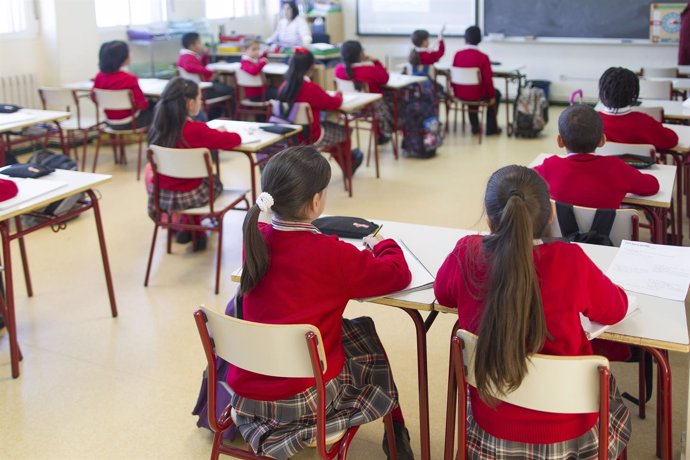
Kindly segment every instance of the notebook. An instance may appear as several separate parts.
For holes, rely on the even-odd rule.
[[[586,335],[589,340],[592,340],[598,337],[614,325],[605,325],[592,321],[584,315],[580,314],[581,323]],[[639,311],[637,305],[637,297],[628,295],[628,310],[625,316],[617,325],[634,315]]]

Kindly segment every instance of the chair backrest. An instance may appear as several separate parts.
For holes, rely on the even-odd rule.
[[[199,83],[201,82],[201,79],[199,74],[193,73],[187,71],[183,68],[179,66],[177,68],[180,77]]]
[[[678,67],[642,67],[641,72],[641,76],[647,78],[678,78]]]
[[[310,104],[303,102],[294,102],[289,114],[287,118],[283,118],[281,112],[281,101],[273,100],[273,116],[283,119],[291,124],[306,125],[311,125],[313,118],[313,113]]]
[[[132,97],[132,93],[130,89],[115,90],[93,89],[94,99],[100,110],[133,110],[134,106]]]
[[[481,72],[479,68],[475,67],[457,67],[453,66],[450,70],[451,78],[451,83],[455,85],[476,86],[481,84]]]
[[[65,88],[40,87],[38,90],[42,105],[44,110],[51,110],[51,109],[71,112],[71,107],[78,108],[78,100],[73,90]]]
[[[609,236],[615,247],[619,247],[623,240],[628,240],[637,241],[639,237],[639,217],[636,209],[617,209],[615,219]],[[573,206],[573,210],[576,222],[581,231],[586,232],[591,228],[597,209],[578,206]],[[550,228],[552,237],[563,237],[562,232],[557,218],[554,218]]]
[[[650,144],[632,144],[612,142],[606,142],[603,146],[596,149],[595,154],[603,156],[616,156],[626,154],[633,154],[643,156],[652,159],[656,159],[656,150],[654,146]]]
[[[535,354],[530,357],[528,365],[529,371],[518,388],[506,395],[496,396],[502,401],[528,409],[550,413],[573,414],[600,412],[600,367],[609,368],[609,361],[601,356],[581,356],[569,357]],[[462,354],[465,367],[465,378],[468,385],[476,386],[474,363],[477,341],[477,336],[465,330],[458,330],[457,335],[462,341]]]
[[[252,75],[241,69],[237,69],[235,72],[235,79],[238,86],[243,87],[261,87],[265,86],[265,79],[262,73],[258,75]]]
[[[655,107],[643,106],[639,105],[641,106],[636,106],[632,107],[632,110],[638,112],[645,113],[653,118],[657,121],[661,123],[664,121],[664,112],[663,107]]]
[[[149,148],[153,155],[153,160],[155,164],[157,173],[167,176],[182,179],[203,178],[208,177],[208,173],[207,164],[204,156],[206,155],[210,158],[209,150],[205,148],[185,149],[168,148],[150,144]]]
[[[640,79],[639,82],[640,84],[639,99],[651,99],[672,100],[672,81],[659,81]]]
[[[307,334],[311,333],[316,336],[318,353],[324,373],[326,369],[326,357],[320,332],[315,326],[306,324],[283,325],[256,323],[239,319],[218,313],[202,306],[201,310],[205,314],[208,333],[213,342],[216,355],[233,365],[251,372],[274,377],[314,378],[314,370],[306,341]]]

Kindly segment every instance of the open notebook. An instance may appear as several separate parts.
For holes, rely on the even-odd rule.
[[[585,332],[588,339],[593,340],[605,332],[614,325],[604,325],[590,320],[584,315],[580,314],[580,316],[582,327]],[[638,312],[637,301],[637,297],[628,295],[628,310],[625,316],[618,324],[633,316]]]

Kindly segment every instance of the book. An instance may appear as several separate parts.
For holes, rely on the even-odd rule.
[[[605,325],[592,321],[584,315],[580,314],[581,325],[588,339],[592,340],[598,337],[614,325]],[[623,319],[615,324],[619,324],[634,315],[639,311],[637,305],[637,297],[628,295],[628,309]]]

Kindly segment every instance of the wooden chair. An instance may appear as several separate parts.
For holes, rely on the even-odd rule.
[[[371,154],[372,144],[375,140],[375,135],[373,131],[373,115],[356,114],[350,116],[350,120],[354,120],[354,130],[356,137],[357,148],[361,149],[360,131],[368,131],[370,135],[367,150],[366,166],[369,167]],[[343,93],[355,93],[360,92],[365,93],[369,93],[369,87],[366,82],[362,82],[362,88],[359,92],[356,88],[354,81],[336,78],[334,80],[334,84],[337,90]],[[378,149],[375,149],[375,163],[378,177],[379,160],[378,155]],[[363,122],[368,123],[368,126],[360,126],[360,121]]]
[[[202,89],[202,95],[203,109],[208,119],[209,113],[209,109],[213,106],[224,106],[229,117],[233,115],[232,96],[228,95],[219,96],[209,99],[204,96],[204,92]],[[201,77],[197,74],[188,72],[183,68],[178,66],[177,69],[180,77],[188,79],[197,83],[201,83]]]
[[[113,148],[116,164],[126,164],[125,146],[130,142],[130,137],[135,137],[138,145],[137,170],[137,180],[140,179],[143,145],[149,126],[136,128],[136,119],[137,111],[131,90],[114,90],[92,89],[96,106],[97,120],[99,135],[97,139],[92,170],[95,173],[103,134],[109,135]],[[105,117],[105,123],[101,123],[100,112],[106,110],[125,110],[130,111],[131,115],[121,120],[110,120]],[[130,126],[126,129],[113,129],[110,124],[126,126]],[[119,145],[119,154],[117,149]]]
[[[568,357],[533,354],[530,358],[529,371],[518,388],[506,395],[498,395],[498,400],[528,409],[550,413],[573,414],[599,412],[599,460],[608,460],[609,418],[609,361],[601,356],[586,356]],[[446,456],[454,451],[454,441],[455,399],[457,399],[458,428],[457,432],[459,447],[456,459],[463,460],[467,457],[466,448],[467,386],[476,386],[474,367],[477,340],[476,336],[465,330],[458,330],[456,335],[451,339],[451,366],[455,384],[457,381],[457,391],[453,388],[453,399],[448,401],[447,414],[453,414],[452,419],[447,419],[446,444]]]
[[[267,84],[265,76],[263,73],[255,76],[248,73],[241,69],[237,69],[234,74],[235,82],[235,113],[238,119],[242,119],[242,114],[253,115],[253,116],[262,115],[267,119],[271,116],[272,108],[271,100],[266,100],[266,92]],[[253,101],[245,97],[245,88],[262,88],[262,97],[261,101]]]
[[[488,101],[465,100],[454,97],[452,85],[476,87],[481,86],[481,73],[480,69],[475,67],[469,68],[452,66],[450,70],[450,75],[451,87],[448,91],[448,96],[451,103],[446,105],[446,117],[447,123],[446,128],[448,129],[448,124],[450,110],[454,110],[454,132],[457,132],[457,117],[458,111],[462,111],[462,130],[465,131],[465,113],[477,113],[479,120],[479,143],[482,143],[484,127],[484,117],[486,108],[489,104]]]
[[[234,209],[241,209],[246,210],[250,207],[246,195],[249,190],[240,190],[224,189],[222,194],[205,206],[177,211],[169,211],[160,207],[160,197],[159,176],[163,175],[174,178],[185,179],[204,178],[208,180],[210,187],[213,187],[213,170],[209,150],[204,148],[192,149],[175,149],[151,145],[148,151],[148,160],[151,164],[153,172],[153,197],[155,209],[155,224],[145,278],[144,287],[148,285],[154,251],[159,227],[168,229],[167,252],[171,254],[172,230],[201,231],[209,230],[218,234],[216,262],[215,295],[219,293],[219,282],[222,263],[223,225],[224,216],[227,212]],[[171,218],[173,213],[189,217],[187,223],[173,222]],[[208,217],[211,223],[207,226],[194,222],[194,218],[199,218]],[[246,208],[238,208],[239,203],[244,203]]]
[[[223,444],[222,433],[233,425],[234,410],[229,404],[218,416],[216,412],[216,356],[233,365],[252,372],[268,376],[288,378],[315,378],[317,394],[316,408],[317,416],[317,439],[309,446],[316,448],[320,459],[345,459],[351,442],[359,426],[330,433],[326,432],[326,400],[324,375],[327,364],[326,356],[320,331],[315,326],[306,324],[278,325],[249,322],[220,314],[202,306],[194,314],[208,364],[208,397],[207,401],[209,425],[214,433],[211,459],[216,460],[222,454],[244,459],[265,458],[256,456],[249,445],[244,449]],[[383,416],[391,459],[397,459],[391,413]]]
[[[85,170],[89,134],[98,132],[98,123],[95,117],[86,117],[82,116],[78,97],[74,89],[42,87],[38,89],[40,99],[44,110],[60,110],[72,113],[72,117],[70,119],[56,123],[61,145],[64,151],[68,153],[73,147],[75,161],[79,161],[78,145],[79,141],[83,147],[81,162],[81,171]]]
[[[642,67],[641,72],[641,76],[644,78],[678,78],[678,67]]]
[[[672,82],[670,81],[647,80],[642,77],[639,81],[640,90],[639,91],[639,99],[672,100],[673,94]]]

